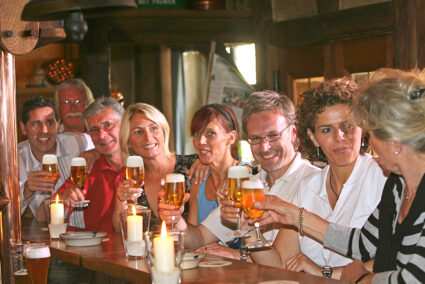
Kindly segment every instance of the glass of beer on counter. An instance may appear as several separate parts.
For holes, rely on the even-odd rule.
[[[249,171],[247,167],[243,166],[231,166],[228,171],[227,188],[228,194],[228,198],[234,202],[234,207],[240,209],[238,217],[237,229],[231,233],[232,238],[242,237],[246,231],[241,230],[241,216],[240,216],[242,208],[242,188],[241,186],[243,181],[249,180]]]
[[[50,173],[51,175],[52,176],[47,176],[45,177],[55,181],[58,179],[59,175],[59,170],[58,165],[57,156],[53,154],[45,154],[42,159],[42,170]]]
[[[87,172],[86,161],[84,158],[80,157],[76,157],[71,160],[71,179],[75,185],[76,185],[81,189],[83,188],[85,181],[87,177]]]
[[[126,179],[135,181],[137,183],[131,186],[134,188],[141,188],[144,180],[144,167],[143,158],[139,156],[130,156],[127,158],[126,167]],[[137,194],[134,194],[131,203],[136,203],[137,198]]]
[[[165,184],[165,193],[164,200],[166,204],[170,204],[174,205],[176,209],[180,208],[182,205],[184,200],[185,190],[185,178],[183,174],[172,173],[166,175]],[[175,228],[174,227],[174,217],[172,220],[171,229]]]
[[[50,251],[48,245],[41,243],[32,243],[24,245],[24,259],[31,279],[33,284],[47,284],[49,266],[50,264],[50,256],[51,258]]]
[[[254,202],[265,202],[264,187],[260,179],[250,179],[242,182],[242,206],[249,218],[256,221],[263,216],[264,210],[258,209],[254,207]],[[257,238],[256,242],[248,246],[248,249],[253,249],[257,248],[268,247],[272,245],[272,242],[267,240],[262,240],[260,236],[260,232],[259,223],[255,222],[254,224]]]

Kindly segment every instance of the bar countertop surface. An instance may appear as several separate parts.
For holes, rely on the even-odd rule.
[[[151,283],[151,279],[149,271],[149,267],[146,259],[129,259],[125,256],[123,244],[120,234],[109,234],[105,237],[100,245],[85,247],[67,246],[63,240],[54,240],[50,241],[46,223],[38,223],[34,220],[29,220],[24,218],[22,222],[22,232],[24,241],[41,242],[50,242],[50,246],[52,258],[79,265],[88,269],[102,273],[112,277],[125,279],[137,283]],[[223,260],[232,261],[231,265],[211,268],[199,267],[192,269],[182,270],[182,283],[268,283],[272,284],[281,283],[285,284],[308,283],[327,284],[344,282],[314,276],[304,273],[292,272],[280,269],[212,255],[206,255],[203,261],[208,260]]]

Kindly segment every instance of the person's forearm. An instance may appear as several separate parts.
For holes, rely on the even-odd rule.
[[[329,223],[318,216],[308,211],[304,210],[303,214],[299,213],[297,226],[300,233],[307,235],[311,237],[319,242],[323,244],[325,238]]]
[[[205,245],[201,231],[199,225],[195,226],[190,224],[187,224],[187,226],[185,238],[185,247],[186,249],[195,250]]]
[[[31,197],[34,193],[34,192],[30,190],[28,185],[28,181],[27,180],[24,184],[23,196],[25,200]]]
[[[253,262],[259,264],[271,266],[279,268],[281,268],[282,270],[283,266],[281,260],[277,251],[274,247],[272,247],[268,250],[262,250],[254,252],[254,251],[250,252],[250,255]]]

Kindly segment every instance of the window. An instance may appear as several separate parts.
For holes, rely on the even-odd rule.
[[[239,71],[243,76],[246,81],[251,85],[256,85],[256,63],[255,48],[255,44],[251,43],[253,44],[226,45],[226,51],[232,56],[235,63]]]

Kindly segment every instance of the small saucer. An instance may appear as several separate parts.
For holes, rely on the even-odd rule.
[[[104,237],[108,234],[105,232],[81,231],[82,232],[68,232],[64,234],[60,234],[60,237],[65,241],[68,246],[90,246],[99,245],[102,241],[103,237]]]

